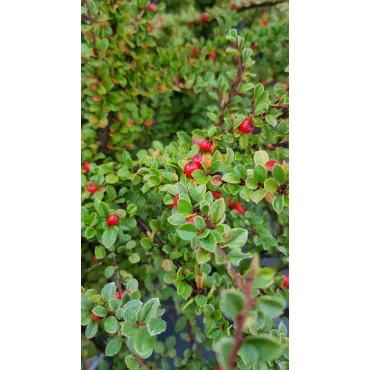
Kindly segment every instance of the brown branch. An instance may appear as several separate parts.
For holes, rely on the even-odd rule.
[[[142,359],[138,356],[132,353],[131,356],[132,354],[132,356],[137,362],[140,366],[142,368],[147,369],[145,370],[150,370],[150,368],[143,363]]]
[[[221,112],[221,113],[217,126],[221,126],[223,124],[224,120],[224,115],[226,110],[230,104],[231,100],[233,96],[237,95],[237,88],[241,80],[244,69],[243,65],[241,62],[240,55],[238,55],[237,59],[238,63],[238,67],[237,74],[235,78],[232,82],[231,88],[229,94],[228,99]],[[221,103],[221,102],[217,103],[220,107]]]
[[[275,6],[282,3],[287,2],[289,1],[287,0],[277,0],[273,1],[269,0],[264,2],[259,3],[253,2],[249,2],[247,6],[241,7],[237,10],[238,12],[247,11],[255,9],[263,8],[268,7]]]
[[[226,270],[229,274],[230,276],[235,282],[239,289],[241,289],[243,292],[245,288],[242,283],[241,277],[231,265],[228,260],[227,256],[220,246],[217,246],[219,254],[220,254],[225,263],[224,266]]]
[[[252,285],[254,278],[250,270],[246,279],[246,285],[244,290],[246,297],[246,303],[242,311],[236,318],[236,331],[234,337],[234,342],[230,357],[228,363],[228,370],[234,370],[236,365],[237,355],[240,348],[243,342],[243,331],[245,319],[247,318],[250,309],[253,303],[252,294]]]
[[[102,261],[92,266],[85,271],[85,275],[86,274],[98,267],[102,265],[104,261]]]
[[[195,342],[191,329],[190,321],[191,320],[187,319],[187,330],[190,340],[190,348],[192,352],[191,358],[193,359],[194,358],[193,347],[193,346]]]
[[[119,293],[121,296],[122,290],[122,286],[120,279],[118,266],[115,257],[113,257],[113,264],[115,271],[115,275],[116,285],[118,288]]]
[[[91,30],[93,45],[94,56],[96,60],[98,58],[98,54],[96,44],[96,39],[95,34],[93,28],[93,22],[90,10],[88,4],[88,0],[84,0],[85,5],[87,9],[88,16],[90,25],[92,26]]]

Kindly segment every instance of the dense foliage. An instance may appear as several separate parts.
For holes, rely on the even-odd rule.
[[[82,262],[82,364],[87,369],[87,360],[100,352],[105,353],[98,369],[225,369],[288,369],[288,336],[283,320],[288,296],[289,278],[284,272],[289,266],[288,234],[289,160],[288,5],[283,1],[254,2],[250,1],[172,0],[151,3],[147,0],[84,0],[82,6]],[[187,342],[185,351],[178,351],[180,341]]]

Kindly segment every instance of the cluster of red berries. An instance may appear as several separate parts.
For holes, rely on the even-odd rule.
[[[192,175],[193,172],[198,169],[202,169],[202,165],[201,163],[203,159],[203,155],[199,153],[193,156],[191,161],[185,165],[184,170],[185,175],[190,178],[193,178]]]
[[[239,127],[240,132],[244,134],[248,134],[252,132],[253,132],[254,128],[254,124],[252,120],[248,118],[248,119],[243,120]]]

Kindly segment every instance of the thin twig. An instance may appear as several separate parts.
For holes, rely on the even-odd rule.
[[[224,265],[231,278],[234,280],[238,287],[240,289],[244,292],[245,288],[242,283],[241,277],[236,271],[229,263],[228,259],[225,253],[221,248],[220,246],[217,246],[219,254],[220,254],[225,263]]]
[[[193,346],[195,342],[192,332],[191,328],[190,321],[191,320],[187,319],[187,330],[190,340],[190,348],[192,353],[191,355],[191,359],[195,358],[194,357]]]
[[[147,232],[150,232],[151,234],[151,230],[149,227],[145,222],[140,216],[136,216],[137,222],[138,220],[139,225],[143,231],[147,234]],[[154,238],[155,243],[159,245],[161,249],[163,248],[164,244],[159,238],[159,237],[155,235]]]
[[[98,54],[96,44],[96,39],[95,34],[93,28],[93,22],[90,10],[88,4],[88,0],[84,0],[84,1],[87,11],[90,25],[92,26],[91,30],[93,45],[94,56],[96,60],[98,58]]]
[[[132,353],[132,356],[137,362],[140,366],[141,367],[147,370],[150,370],[150,368],[143,363],[142,359],[138,356]]]
[[[115,257],[113,257],[113,264],[115,269],[116,285],[118,288],[119,293],[121,296],[122,290],[122,286],[120,279],[118,266]]]
[[[237,88],[241,80],[244,69],[244,68],[239,55],[238,55],[237,59],[238,63],[238,67],[237,74],[235,78],[232,82],[231,88],[229,94],[228,99],[226,103],[221,111],[221,113],[217,126],[221,126],[224,122],[224,115],[226,110],[230,104],[231,100],[233,96],[237,95]],[[218,104],[220,107],[221,103],[219,100]],[[220,94],[219,97],[220,99]]]

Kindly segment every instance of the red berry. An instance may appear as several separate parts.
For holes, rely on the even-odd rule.
[[[190,216],[187,220],[187,222],[192,223],[194,223],[194,221],[197,216],[198,215],[192,215],[194,216]]]
[[[153,121],[151,120],[146,120],[148,121],[144,121],[144,125],[147,126],[151,126],[153,123]]]
[[[92,318],[94,321],[99,322],[102,318],[98,316],[93,312],[91,312]]]
[[[174,82],[177,86],[180,82],[180,78],[179,77],[175,77],[174,80]]]
[[[195,58],[197,56],[198,52],[198,51],[197,47],[194,46],[191,53],[191,58]]]
[[[208,18],[209,18],[208,14],[204,12],[203,14],[202,12],[200,19],[201,23],[205,23],[208,22]]]
[[[221,197],[221,192],[215,191],[213,191],[212,194],[215,199],[220,199]]]
[[[203,140],[200,144],[200,150],[204,152],[210,152],[212,145],[212,143],[208,140]]]
[[[88,161],[84,163],[83,166],[82,166],[85,171],[90,171],[90,161],[89,163]]]
[[[151,11],[156,12],[158,7],[157,6],[157,5],[152,3],[146,6],[147,11],[148,10],[153,10]]]
[[[203,159],[203,154],[197,153],[199,154],[194,155],[192,158],[192,162],[196,164],[200,170],[201,169],[203,168],[201,163]]]
[[[216,55],[217,57],[216,51],[212,51],[209,55],[209,58],[215,60],[216,60]]]
[[[273,168],[275,164],[281,164],[276,160],[270,160],[265,163],[265,168],[270,171],[272,171]]]
[[[93,194],[94,193],[99,189],[98,185],[95,183],[90,183],[86,185],[86,191]]]
[[[253,42],[251,44],[251,48],[252,50],[256,50],[257,48],[256,44]]]
[[[228,204],[230,208],[231,206],[231,209],[234,201],[234,199],[233,198],[229,198],[228,200]]]
[[[99,96],[93,96],[92,99],[96,102],[98,102],[102,100],[103,99]]]
[[[239,129],[242,133],[248,134],[254,131],[254,125],[252,120],[250,119],[246,119],[240,124]]]
[[[153,23],[148,23],[147,29],[149,33],[150,32],[153,31],[154,27]]]
[[[231,3],[230,7],[232,11],[233,10],[237,10],[238,7],[236,3]]]
[[[195,163],[191,162],[190,162],[186,164],[184,168],[184,173],[185,173],[187,177],[192,178],[192,174],[195,170],[199,169],[197,165]]]
[[[222,367],[218,366],[216,370],[223,370]]]
[[[289,275],[284,275],[284,277],[283,286],[289,289]]]
[[[263,25],[266,26],[269,24],[269,20],[267,19],[263,19],[262,22]]]
[[[175,195],[173,203],[169,205],[169,206],[171,210],[178,205],[178,202],[180,194],[179,193]]]
[[[245,210],[241,203],[238,202],[231,208],[236,211],[240,214],[243,215],[245,211]]]
[[[109,226],[114,226],[118,224],[120,219],[119,220],[119,216],[116,214],[112,214],[107,217],[107,222]]]

